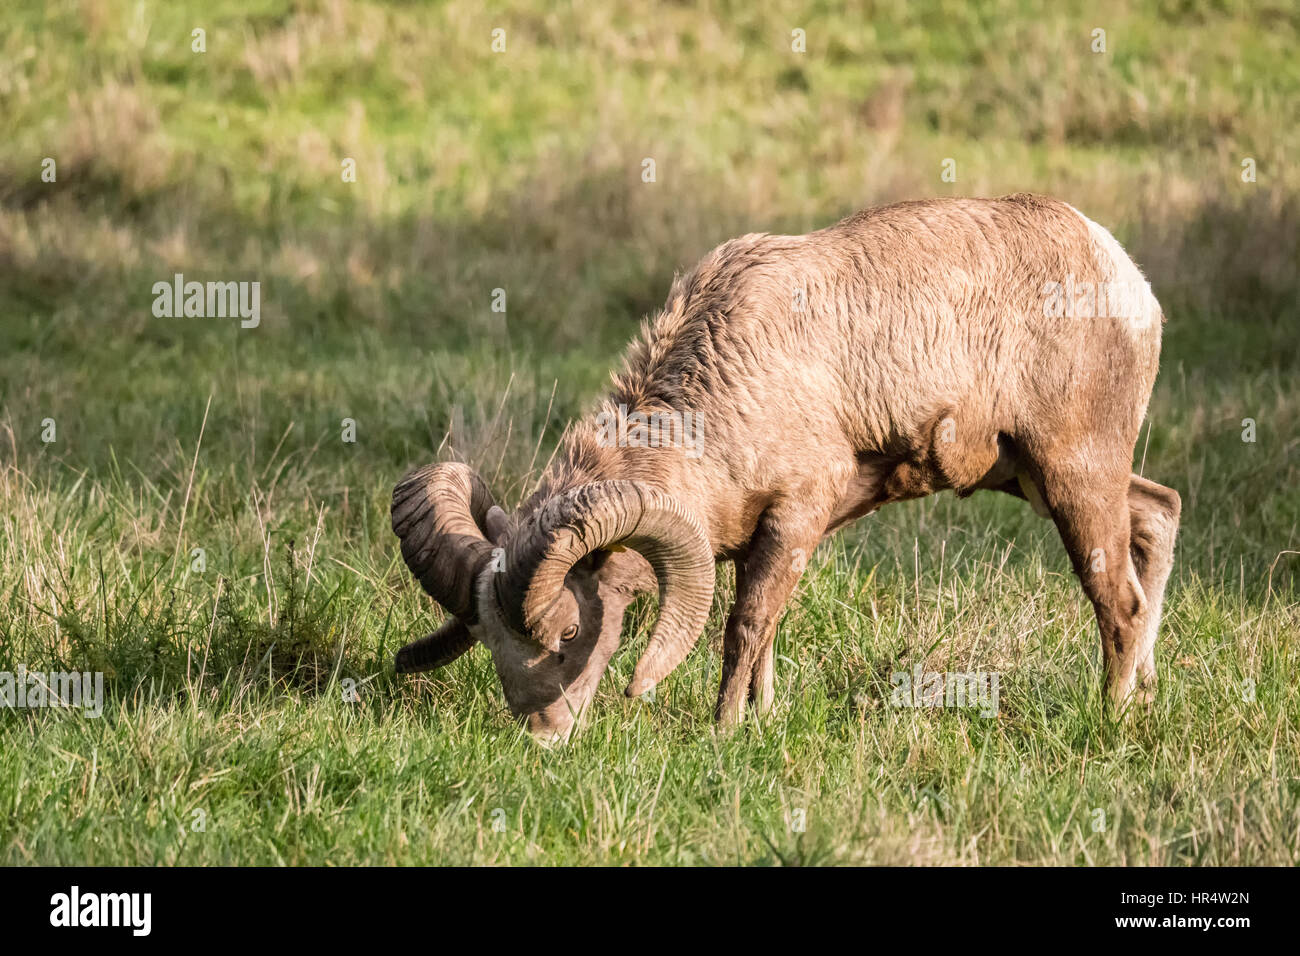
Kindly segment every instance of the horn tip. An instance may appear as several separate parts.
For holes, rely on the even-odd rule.
[[[394,665],[396,674],[403,674],[410,673],[414,671],[411,660],[411,656],[406,647],[397,652],[394,658]]]

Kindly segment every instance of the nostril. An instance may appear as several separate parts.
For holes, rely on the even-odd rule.
[[[557,659],[558,663],[563,664],[565,660],[565,655],[561,653],[557,655]]]

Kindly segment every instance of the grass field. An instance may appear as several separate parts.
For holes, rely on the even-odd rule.
[[[14,0],[0,19],[0,669],[103,672],[105,713],[0,708],[0,863],[183,864],[536,863],[1300,864],[1300,282],[1300,13],[1288,2],[701,3],[647,4],[236,2]],[[1133,468],[1181,492],[1184,520],[1159,644],[1160,695],[1151,712],[1116,722],[1102,708],[1096,623],[1052,527],[1006,496],[939,497],[883,510],[819,550],[779,630],[775,711],[726,737],[712,731],[721,617],[733,588],[723,568],[708,636],[649,704],[620,696],[655,609],[642,601],[584,726],[567,748],[541,749],[511,721],[485,649],[419,679],[393,676],[391,653],[441,620],[402,564],[387,518],[392,485],[410,466],[458,453],[512,506],[530,489],[565,425],[595,400],[637,323],[662,304],[672,277],[721,240],[747,231],[804,232],[879,201],[1025,191],[1059,195],[1110,228],[1147,272],[1168,316],[1162,367]],[[890,707],[891,673],[915,667],[1001,674],[999,713]],[[155,317],[154,282],[259,280],[262,320]]]

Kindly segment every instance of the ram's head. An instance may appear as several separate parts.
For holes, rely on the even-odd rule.
[[[659,587],[660,611],[652,636],[625,693],[639,697],[667,675],[686,656],[703,628],[712,599],[715,561],[707,538],[694,516],[665,493],[635,481],[603,481],[572,487],[511,520],[494,502],[485,482],[467,465],[448,462],[419,469],[396,486],[391,517],[407,565],[422,585],[451,615],[436,632],[403,648],[396,657],[397,671],[410,673],[448,664],[480,641],[490,649],[511,712],[526,719],[530,732],[546,741],[566,738],[591,697],[620,639],[624,610],[638,591]]]

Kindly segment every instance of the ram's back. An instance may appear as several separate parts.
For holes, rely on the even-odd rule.
[[[1108,232],[1065,203],[1028,194],[992,200],[944,199],[901,203],[862,212],[828,228],[804,236],[748,235],[721,245],[674,285],[665,308],[630,352],[615,393],[631,407],[663,407],[694,411],[705,422],[731,468],[740,460],[757,469],[776,452],[785,461],[791,445],[846,444],[858,452],[912,448],[942,415],[1011,436],[1027,444],[1078,439],[1081,427],[1137,431],[1156,372],[1162,316],[1143,276]],[[1118,288],[1122,315],[1112,315]]]

